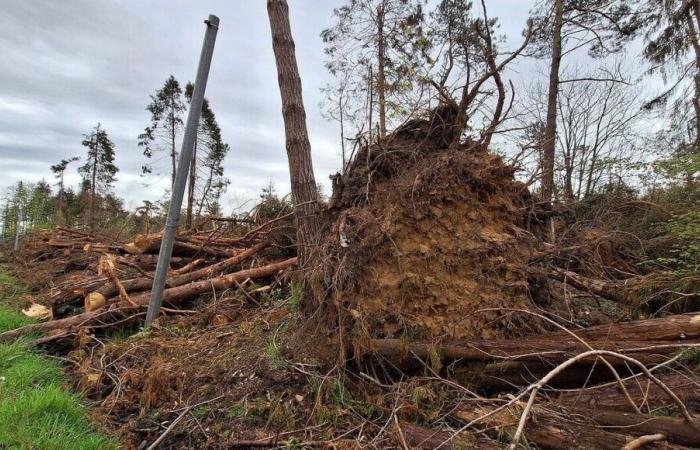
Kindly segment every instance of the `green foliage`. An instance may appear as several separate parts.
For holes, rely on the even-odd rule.
[[[4,239],[9,240],[13,238],[18,226],[21,235],[53,226],[54,220],[54,205],[55,201],[51,194],[51,189],[48,183],[43,180],[37,183],[25,183],[21,181],[5,191],[5,203],[0,218],[3,224]]]
[[[693,348],[689,348],[684,350],[682,355],[679,361],[692,369],[697,371],[700,370],[700,349],[695,347]]]
[[[242,419],[246,417],[246,409],[244,405],[242,404],[236,404],[230,408],[227,414],[228,417],[234,419]]]
[[[657,258],[657,261],[662,264],[678,270],[690,271],[691,272],[700,270],[700,210],[694,209],[674,216],[666,222],[661,225],[665,230],[673,239],[669,248],[667,256]]]
[[[275,191],[274,185],[270,182],[267,187],[263,188],[260,197],[261,201],[254,209],[251,214],[255,223],[258,224],[262,224],[270,220],[280,217],[285,214],[292,211],[292,204],[285,198],[280,198]]]
[[[109,138],[106,130],[102,129],[100,123],[89,133],[85,135],[81,145],[87,148],[87,156],[85,164],[78,169],[79,173],[83,176],[84,183],[89,183],[90,189],[92,194],[108,192],[111,188],[112,183],[116,180],[115,175],[119,170],[114,163],[115,159],[115,149],[114,144]]]
[[[684,183],[690,180],[700,172],[700,152],[684,152],[682,147],[678,149],[682,151],[677,151],[667,158],[662,158],[655,162],[654,167],[656,171],[667,179],[679,183]]]
[[[196,152],[193,162],[196,167],[203,166],[205,175],[196,177],[195,183],[191,191],[194,203],[198,206],[197,216],[201,215],[203,210],[212,215],[220,215],[218,200],[231,182],[224,175],[223,161],[231,147],[223,141],[220,127],[213,111],[210,106],[209,102],[205,97],[203,101],[200,120],[197,132]],[[193,84],[188,82],[185,87],[185,97],[190,104],[194,88]]]
[[[303,292],[301,284],[297,282],[293,282],[291,285],[291,291],[289,299],[288,306],[291,311],[298,311],[301,301],[303,294]]]
[[[65,380],[58,364],[28,350],[25,343],[19,341],[8,344],[0,344],[0,443],[10,448],[45,449],[103,449],[116,448],[115,444],[95,433],[77,399],[61,387]],[[0,331],[28,322],[16,313],[0,309]]]
[[[138,135],[138,146],[143,149],[143,155],[150,159],[158,151],[168,151],[175,165],[175,150],[176,140],[183,124],[182,115],[185,110],[185,105],[182,98],[182,90],[178,81],[171,75],[165,82],[162,88],[150,97],[151,101],[146,108],[151,114],[151,125],[145,128],[143,133]],[[152,173],[151,163],[142,165],[143,174]],[[171,176],[173,180],[175,175],[173,166]]]
[[[0,307],[0,333],[6,331],[12,330],[28,324],[32,323],[32,320],[22,314],[4,307]]]

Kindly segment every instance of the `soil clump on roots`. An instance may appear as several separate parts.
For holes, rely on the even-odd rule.
[[[468,142],[456,151],[449,148],[450,138],[438,112],[432,120],[414,120],[400,128],[383,143],[362,148],[350,164],[345,174],[334,176],[334,191],[327,211],[329,226],[316,257],[313,280],[317,298],[331,306],[328,312],[339,317],[354,344],[361,344],[365,338],[478,339],[512,336],[532,331],[532,321],[497,311],[478,311],[491,308],[530,308],[527,265],[535,246],[534,236],[525,230],[523,207],[529,194],[523,184],[514,180],[512,168],[477,144]]]

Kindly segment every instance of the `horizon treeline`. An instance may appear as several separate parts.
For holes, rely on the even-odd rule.
[[[50,166],[55,181],[54,186],[44,179],[36,183],[20,181],[5,190],[0,209],[0,219],[2,223],[2,237],[5,241],[16,234],[17,230],[23,233],[44,229],[55,225],[76,226],[92,230],[99,224],[103,229],[126,219],[130,213],[124,209],[124,201],[116,196],[113,191],[119,169],[116,164],[117,149],[102,124],[98,123],[94,128],[84,135],[81,143],[85,153],[70,157]],[[229,183],[224,174],[223,161],[230,147],[224,142],[216,116],[205,98],[189,172],[185,224],[190,227],[194,220],[204,214],[218,216],[221,212],[219,201]],[[163,86],[152,95],[146,108],[151,114],[151,122],[137,138],[139,148],[145,158],[142,173],[145,183],[150,182],[149,177],[158,177],[163,169],[154,155],[164,150],[172,164],[167,167],[170,177],[174,179],[179,145],[183,131],[183,117],[187,112],[194,85],[188,81],[183,90],[177,80],[171,75],[166,80]],[[156,204],[147,201],[134,212],[140,215],[165,211],[166,195]],[[70,169],[76,169],[81,178],[78,188],[66,185],[65,176]],[[85,163],[76,167],[77,162]]]

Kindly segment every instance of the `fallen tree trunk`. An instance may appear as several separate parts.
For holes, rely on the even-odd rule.
[[[588,450],[592,449],[601,450],[619,450],[635,439],[624,429],[619,429],[608,431],[602,429],[591,423],[568,420],[562,420],[562,416],[554,413],[550,409],[536,406],[533,411],[533,415],[525,427],[525,435],[528,442],[536,444],[538,449],[547,450]],[[519,408],[507,409],[487,417],[488,409],[472,406],[471,409],[460,409],[451,414],[463,422],[469,422],[481,417],[480,426],[486,426],[492,437],[499,437],[498,430],[505,431],[511,430],[516,426],[520,413]],[[667,450],[674,449],[679,450],[687,447],[669,444],[665,442],[657,442],[646,447],[648,449]]]
[[[629,432],[641,434],[653,434],[660,433],[666,436],[669,442],[684,445],[696,447],[700,446],[700,420],[694,420],[692,424],[688,423],[682,418],[677,417],[655,416],[608,410],[598,408],[588,409],[576,408],[571,411],[592,420],[599,425],[613,429],[618,429],[622,428]]]
[[[177,302],[204,293],[228,288],[244,281],[248,278],[254,279],[272,275],[280,271],[296,265],[297,261],[296,257],[280,262],[259,268],[241,271],[215,278],[204,280],[166,289],[163,296],[163,302]],[[150,292],[146,292],[132,297],[132,301],[137,304],[147,304],[150,297]]]
[[[254,255],[268,246],[267,242],[261,242],[225,260],[200,269],[168,278],[166,281],[166,287],[174,287],[183,285],[194,281],[212,277],[244,261]],[[152,278],[143,277],[124,281],[122,283],[126,292],[133,292],[149,290],[153,283]],[[118,286],[114,283],[107,283],[95,291],[106,298],[110,298],[118,293]]]
[[[398,424],[396,431],[398,441],[407,444],[413,449],[422,449],[431,450],[436,448],[451,449],[465,449],[496,450],[500,448],[494,441],[466,433],[456,434],[447,430],[432,430],[403,421]]]
[[[183,234],[176,236],[176,238],[173,249],[174,254],[180,255],[207,254],[217,257],[229,257],[235,255],[236,250],[225,248],[218,248],[212,245],[207,245],[204,241],[201,244],[188,242],[189,238]],[[123,249],[130,254],[136,254],[157,253],[160,247],[162,237],[161,233],[146,235],[136,235],[132,241],[123,245]]]
[[[592,349],[615,351],[626,354],[637,359],[653,362],[660,362],[670,354],[675,353],[691,344],[690,340],[677,343],[664,340],[651,341],[645,340],[624,340],[610,339],[585,341],[586,344],[570,337],[553,339],[551,335],[539,335],[512,340],[481,340],[460,344],[421,342],[407,342],[400,339],[376,339],[371,341],[371,349],[376,353],[395,361],[415,359],[414,355],[424,360],[438,356],[445,360],[498,361],[559,363],[579,353]],[[586,363],[592,363],[599,359],[596,355],[580,361]],[[700,344],[700,338],[692,341]]]
[[[538,449],[547,450],[587,450],[591,449],[602,450],[621,450],[629,443],[633,441],[633,437],[627,434],[621,434],[604,430],[596,427],[559,420],[550,417],[542,418],[538,417],[536,421],[529,422],[525,434],[528,441],[536,444]],[[687,448],[665,442],[656,442],[644,446],[645,449],[668,450],[679,450]]]
[[[570,285],[580,290],[589,292],[600,297],[613,301],[621,303],[625,303],[625,295],[626,285],[618,282],[612,282],[587,278],[573,272],[558,268],[554,268],[547,272],[548,276],[559,281]]]
[[[155,234],[139,234],[135,236],[132,241],[123,245],[125,251],[131,254],[142,254],[151,252],[156,250],[159,248],[162,237],[162,233],[157,233]]]
[[[135,255],[129,254],[117,257],[116,262],[130,267],[138,267],[143,270],[155,270],[158,259],[158,255],[142,254],[137,254]],[[187,264],[188,258],[178,257],[171,257],[170,263],[171,267],[181,267]]]
[[[224,289],[229,288],[248,279],[258,279],[274,275],[297,264],[297,258],[291,258],[286,260],[255,268],[240,271],[216,278],[202,281],[188,285],[166,289],[164,293],[164,302],[175,303],[187,298],[212,291],[212,289]],[[113,305],[122,312],[133,308],[120,308],[115,304],[110,304],[91,312],[80,314],[66,318],[47,322],[32,324],[0,334],[0,339],[15,339],[33,333],[45,333],[50,332],[63,334],[67,329],[80,326],[86,326],[92,321],[100,317],[107,318]],[[150,292],[131,297],[133,304],[137,306],[146,306],[150,298]]]
[[[622,341],[628,340],[651,341],[677,341],[700,337],[700,315],[696,312],[651,319],[647,319],[621,323],[600,325],[574,331],[576,335],[585,340],[599,340]],[[549,335],[552,339],[560,339],[568,335],[563,332],[557,332]]]
[[[593,409],[602,408],[608,410],[613,410],[634,412],[628,400],[618,383],[609,383],[603,386],[587,388],[560,394],[556,402],[565,406],[576,407],[584,407]],[[658,407],[670,406],[674,404],[666,393],[656,384],[644,379],[632,379],[624,382],[627,391],[640,409],[650,411]],[[684,374],[678,373],[668,373],[657,377],[676,394],[691,412],[700,412],[700,380],[695,380]]]

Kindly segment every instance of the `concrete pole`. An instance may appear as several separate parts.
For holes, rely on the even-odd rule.
[[[187,119],[175,180],[172,191],[170,204],[163,235],[147,313],[144,326],[149,327],[158,315],[161,307],[164,289],[180,215],[186,182],[200,118],[209,71],[219,24],[219,18],[211,14],[205,22],[207,26],[195,81],[193,94]]]

